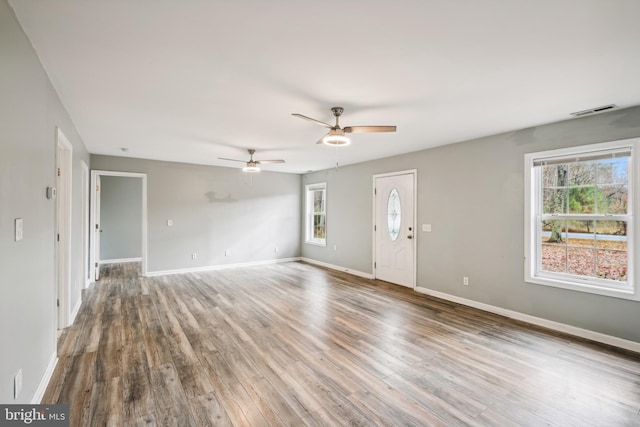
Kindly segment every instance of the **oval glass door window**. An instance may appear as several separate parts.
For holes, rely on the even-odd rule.
[[[390,191],[387,206],[387,222],[388,230],[391,240],[394,241],[398,238],[400,232],[401,222],[401,210],[400,197],[398,192],[395,188]]]

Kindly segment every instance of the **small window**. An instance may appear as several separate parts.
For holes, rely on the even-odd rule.
[[[387,224],[389,235],[392,241],[397,240],[400,230],[402,220],[402,216],[400,198],[399,194],[397,189],[393,188],[389,195],[387,205]]]
[[[633,245],[634,228],[633,205],[633,143],[628,140],[616,142],[527,154],[525,158],[526,183],[525,200],[526,229],[525,238],[525,280],[529,282],[601,294],[635,299]]]
[[[326,247],[326,183],[320,183],[305,186],[306,192],[306,243],[321,245]]]

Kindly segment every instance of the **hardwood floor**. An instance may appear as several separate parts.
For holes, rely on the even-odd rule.
[[[60,336],[58,364],[42,403],[71,403],[71,425],[84,426],[191,425],[240,426],[412,425],[427,426],[607,426],[640,425],[640,357],[527,325],[453,303],[422,295],[401,287],[295,262],[247,268],[149,278],[138,277],[137,264],[109,265],[100,281],[87,291],[77,320]]]

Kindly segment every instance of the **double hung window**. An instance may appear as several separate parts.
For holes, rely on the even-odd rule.
[[[326,246],[326,183],[305,185],[306,203],[306,243],[308,243]]]
[[[526,183],[525,206],[525,281],[613,296],[632,297],[635,293],[633,278],[633,239],[634,233],[633,200],[634,171],[633,164],[633,140],[527,154],[525,158]]]

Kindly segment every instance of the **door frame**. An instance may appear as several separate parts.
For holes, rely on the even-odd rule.
[[[98,176],[112,176],[138,178],[142,178],[142,213],[141,217],[142,231],[141,254],[141,272],[142,276],[147,276],[147,174],[143,173],[123,172],[99,170],[91,170],[91,189],[90,193],[91,209],[90,243],[90,281],[96,282],[95,268],[99,262],[96,258],[96,245],[95,232],[97,223],[96,220],[99,216],[100,203],[96,199],[96,188]]]
[[[413,222],[412,226],[414,231],[412,242],[413,248],[413,263],[412,284],[411,288],[415,290],[417,286],[417,236],[418,234],[416,226],[417,222],[417,169],[409,169],[400,171],[377,174],[373,175],[372,180],[372,223],[375,225],[372,228],[372,263],[371,265],[374,279],[377,279],[376,270],[376,230],[375,228],[377,224],[376,187],[376,179],[401,175],[412,175],[413,179]]]
[[[91,281],[90,278],[89,268],[90,262],[90,242],[89,237],[90,225],[89,221],[90,203],[89,197],[90,185],[90,174],[88,165],[83,161],[81,161],[81,171],[82,175],[81,180],[81,200],[82,210],[81,214],[82,226],[82,242],[83,264],[82,268],[83,286],[84,289],[88,288]]]
[[[71,243],[72,221],[72,191],[73,147],[60,128],[56,126],[56,167],[54,172],[56,179],[56,229],[54,234],[55,254],[55,267],[56,299],[54,303],[57,308],[57,329],[62,329],[70,325],[71,319]]]

